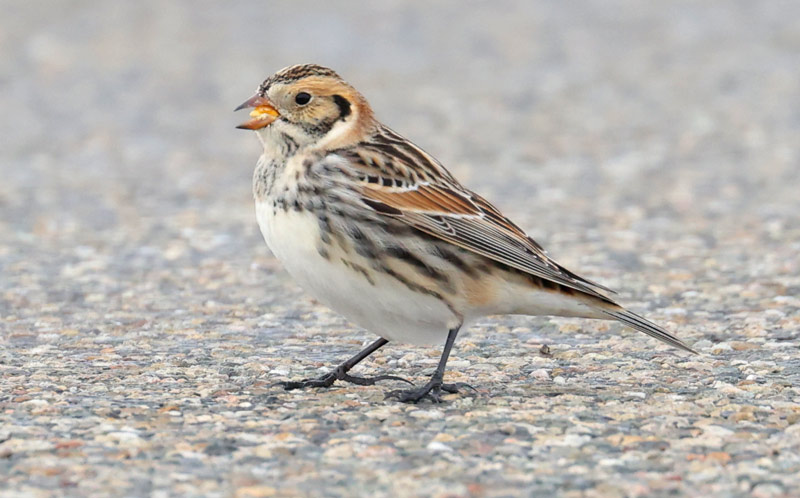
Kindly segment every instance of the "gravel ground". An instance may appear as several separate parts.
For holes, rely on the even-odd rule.
[[[603,2],[403,2],[314,4],[303,2],[2,2],[0,25],[0,428],[0,496],[13,496],[498,496],[799,496],[800,485],[800,3],[791,1]],[[621,291],[620,300],[676,332],[703,353],[693,357],[607,322],[523,317],[488,318],[462,336],[451,357],[447,378],[476,385],[475,395],[447,395],[445,404],[408,406],[383,398],[392,383],[374,387],[344,385],[325,391],[280,391],[272,382],[315,375],[375,338],[309,299],[273,261],[255,226],[249,180],[260,147],[252,134],[233,129],[242,117],[231,112],[265,76],[286,65],[310,60],[334,67],[368,96],[382,119],[438,156],[463,181],[495,202],[569,267]],[[421,381],[435,366],[440,350],[397,344],[383,349],[357,370],[364,374],[393,373]]]

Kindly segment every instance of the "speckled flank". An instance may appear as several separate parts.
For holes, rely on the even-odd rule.
[[[297,496],[453,497],[800,496],[800,164],[798,106],[800,99],[800,2],[569,2],[547,1],[491,2],[304,2],[143,2],[5,2],[0,25],[0,496],[188,496],[247,498]],[[230,110],[251,94],[255,82],[282,67],[310,60],[334,67],[370,99],[379,118],[440,159],[458,177],[498,206],[569,268],[620,291],[620,300],[687,339],[702,355],[687,356],[609,321],[512,317],[482,319],[458,338],[444,379],[472,383],[480,392],[446,397],[446,404],[407,406],[382,398],[401,383],[283,392],[273,382],[314,376],[375,340],[303,294],[266,249],[252,212],[251,173],[261,147]],[[441,349],[389,343],[350,373],[358,375],[396,374],[420,384],[435,368]]]

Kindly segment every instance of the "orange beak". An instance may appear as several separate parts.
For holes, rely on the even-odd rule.
[[[265,97],[259,95],[255,95],[234,109],[238,111],[245,108],[253,108],[249,115],[252,119],[241,124],[236,127],[240,129],[257,130],[264,128],[277,119],[280,115],[270,100]]]

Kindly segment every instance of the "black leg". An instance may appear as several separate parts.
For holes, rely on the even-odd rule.
[[[387,397],[394,397],[403,402],[408,402],[415,403],[427,397],[436,403],[441,402],[440,394],[442,390],[453,393],[458,391],[459,387],[471,387],[464,383],[450,384],[443,384],[443,377],[447,361],[459,330],[459,326],[449,331],[440,361],[436,369],[429,382],[423,386],[417,389],[393,391],[387,394]]]
[[[384,345],[389,341],[381,337],[366,348],[351,358],[339,365],[335,370],[315,379],[306,379],[299,381],[294,381],[280,382],[275,385],[282,385],[285,390],[290,390],[308,387],[330,387],[337,380],[341,380],[360,385],[374,385],[377,381],[386,380],[399,380],[412,384],[407,380],[396,376],[384,375],[368,378],[352,376],[347,373],[352,368]]]

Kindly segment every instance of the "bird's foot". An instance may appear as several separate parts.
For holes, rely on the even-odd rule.
[[[386,398],[395,398],[399,401],[405,403],[416,403],[428,397],[433,403],[441,403],[442,400],[440,395],[443,387],[443,383],[441,379],[432,379],[420,388],[405,390],[394,390],[387,393]]]
[[[327,388],[332,386],[335,381],[339,380],[363,386],[370,386],[384,380],[396,380],[405,382],[411,385],[414,384],[406,379],[397,376],[389,375],[381,375],[373,377],[361,377],[349,375],[339,366],[337,369],[314,379],[305,379],[298,381],[285,381],[276,383],[275,386],[281,386],[286,390],[292,390],[310,387],[315,388]]]
[[[386,399],[394,398],[401,402],[408,403],[417,403],[426,398],[430,399],[433,403],[440,403],[443,401],[441,397],[441,392],[452,393],[459,393],[460,389],[467,388],[477,392],[474,387],[466,383],[461,382],[444,384],[441,379],[431,379],[428,383],[419,388],[407,390],[397,390],[391,391],[386,395]]]
[[[327,388],[333,385],[333,383],[337,380],[335,372],[330,372],[319,377],[312,379],[305,379],[298,381],[283,381],[275,383],[274,386],[280,386],[284,388],[284,390],[289,390],[300,389],[309,387],[320,388]]]
[[[368,386],[375,385],[377,381],[392,380],[401,381],[413,386],[414,384],[410,381],[402,377],[391,375],[381,375],[373,377],[363,377],[353,376],[345,374],[344,376],[338,379],[351,383],[364,386]]]
[[[462,382],[455,382],[457,383],[446,384],[442,384],[441,390],[450,393],[459,393],[460,389],[464,388],[469,389],[476,393],[477,393],[477,389],[469,384]]]

